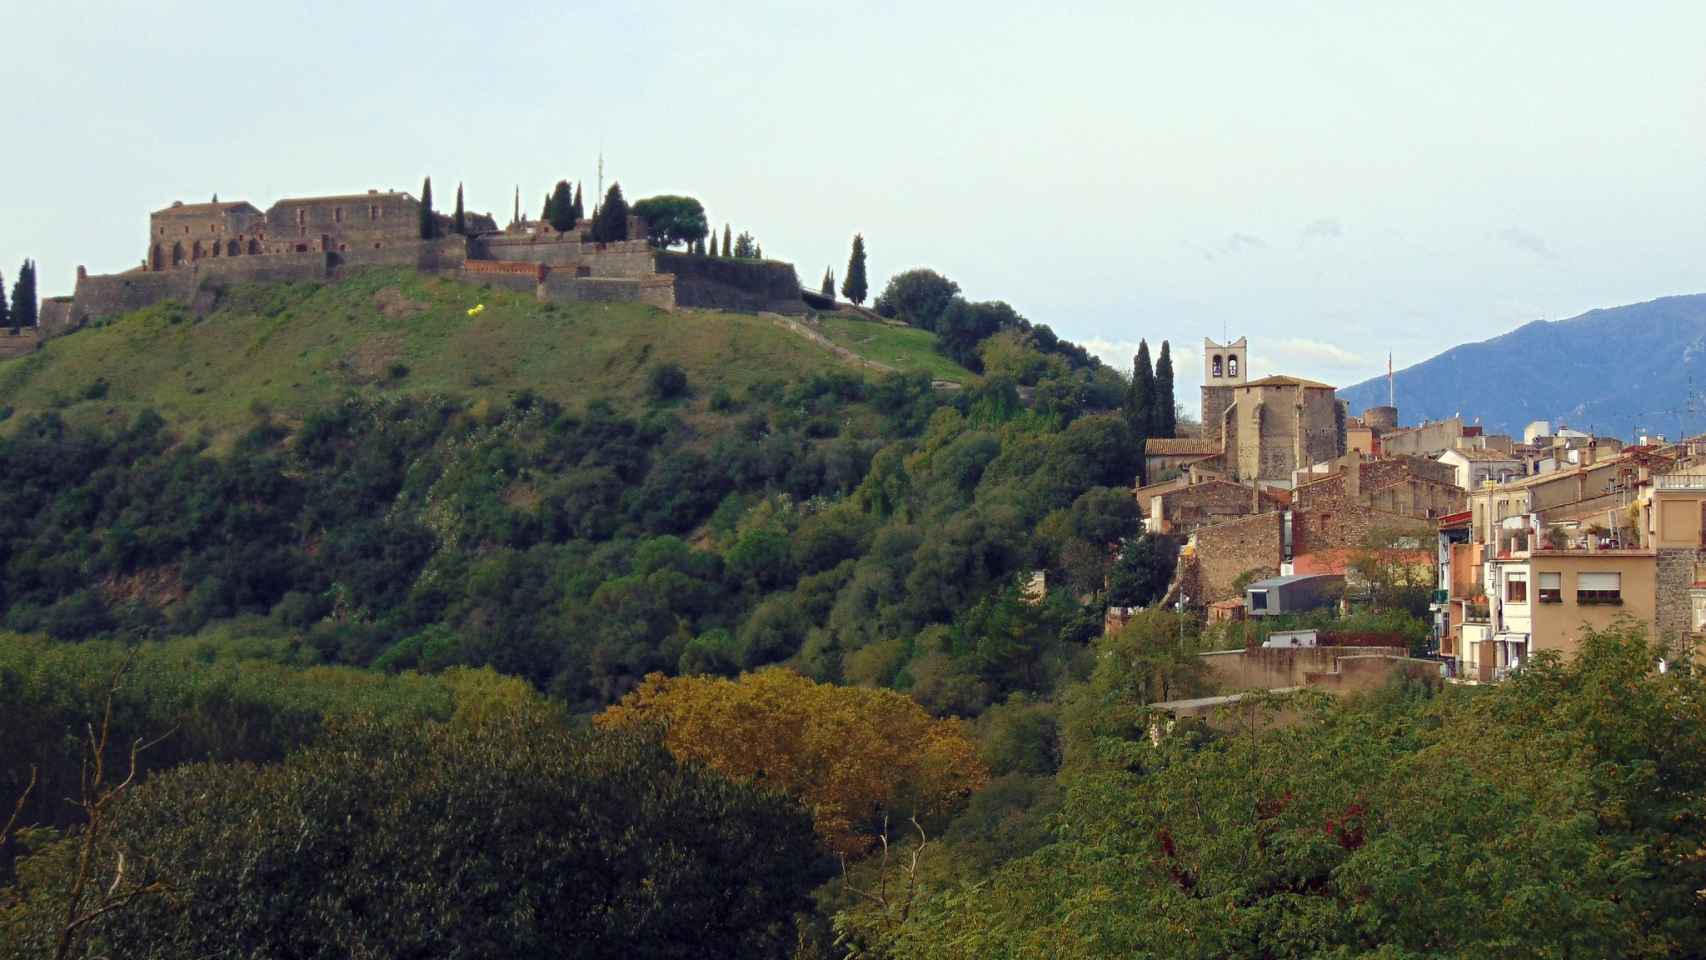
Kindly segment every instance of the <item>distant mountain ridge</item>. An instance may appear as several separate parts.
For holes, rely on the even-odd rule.
[[[1499,337],[1458,346],[1395,374],[1397,404],[1403,425],[1461,414],[1469,424],[1479,419],[1489,433],[1520,434],[1526,424],[1537,419],[1628,439],[1638,432],[1660,433],[1669,437],[1706,431],[1706,403],[1688,404],[1691,391],[1706,389],[1706,293],[1666,297],[1630,305],[1594,310],[1565,320],[1532,322]],[[1388,402],[1386,377],[1377,377],[1337,391],[1355,413]]]

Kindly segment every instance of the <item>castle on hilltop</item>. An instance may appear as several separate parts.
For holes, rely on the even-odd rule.
[[[62,335],[86,323],[169,300],[205,313],[234,284],[263,281],[328,281],[362,268],[403,266],[533,293],[540,300],[644,303],[664,309],[691,307],[798,314],[805,312],[798,278],[791,263],[739,260],[656,249],[647,242],[645,221],[630,215],[626,241],[594,242],[589,219],[564,232],[519,217],[501,231],[490,214],[464,214],[464,233],[453,233],[450,217],[434,213],[438,236],[421,238],[421,202],[407,192],[370,190],[364,193],[281,199],[264,211],[246,201],[171,204],[150,214],[147,242],[141,264],[123,273],[95,275],[78,266],[74,295],[43,300],[39,322],[40,338]]]

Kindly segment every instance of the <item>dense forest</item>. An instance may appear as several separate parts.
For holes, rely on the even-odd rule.
[[[1689,674],[1656,675],[1633,629],[1591,638],[1578,662],[1543,661],[1491,691],[1400,687],[1337,703],[1295,695],[1267,707],[1289,723],[1157,731],[1146,704],[1213,691],[1194,653],[1228,641],[1189,616],[1151,610],[1103,637],[1104,607],[1152,603],[1167,585],[1177,544],[1144,535],[1131,493],[1149,423],[1134,424],[1126,379],[1001,304],[971,304],[917,272],[877,306],[939,337],[940,350],[981,376],[953,391],[918,373],[868,377],[836,368],[733,388],[654,363],[643,402],[362,391],[296,418],[257,405],[236,442],[220,445],[149,411],[116,428],[39,412],[7,423],[0,459],[0,956],[613,956],[748,957],[1685,955],[1700,942],[1702,692]],[[1402,610],[1366,610],[1391,633],[1415,629]]]

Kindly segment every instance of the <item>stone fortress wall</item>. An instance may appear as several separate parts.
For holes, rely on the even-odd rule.
[[[730,260],[655,250],[643,239],[597,244],[588,238],[589,221],[563,234],[534,223],[500,233],[489,215],[468,214],[470,236],[448,234],[432,240],[419,239],[420,202],[405,192],[371,190],[364,193],[279,200],[265,212],[247,202],[174,203],[151,214],[148,240],[140,265],[119,274],[91,275],[79,266],[74,296],[44,299],[37,338],[0,338],[0,357],[28,353],[43,339],[63,334],[88,322],[171,300],[200,311],[212,307],[224,287],[251,282],[325,282],[365,267],[405,266],[534,293],[540,300],[644,303],[666,309],[689,307],[804,314],[799,282],[792,265],[773,261]],[[644,237],[645,223],[631,216],[629,236]],[[441,227],[448,229],[449,218],[438,214]]]

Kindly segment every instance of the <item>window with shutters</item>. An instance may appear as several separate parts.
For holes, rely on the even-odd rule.
[[[1506,581],[1506,602],[1526,604],[1528,599],[1526,574],[1510,574]]]
[[[1579,605],[1621,604],[1621,574],[1616,572],[1583,572],[1576,575],[1576,600]]]
[[[1543,572],[1539,574],[1537,600],[1541,603],[1558,603],[1562,602],[1561,573],[1555,572]]]

